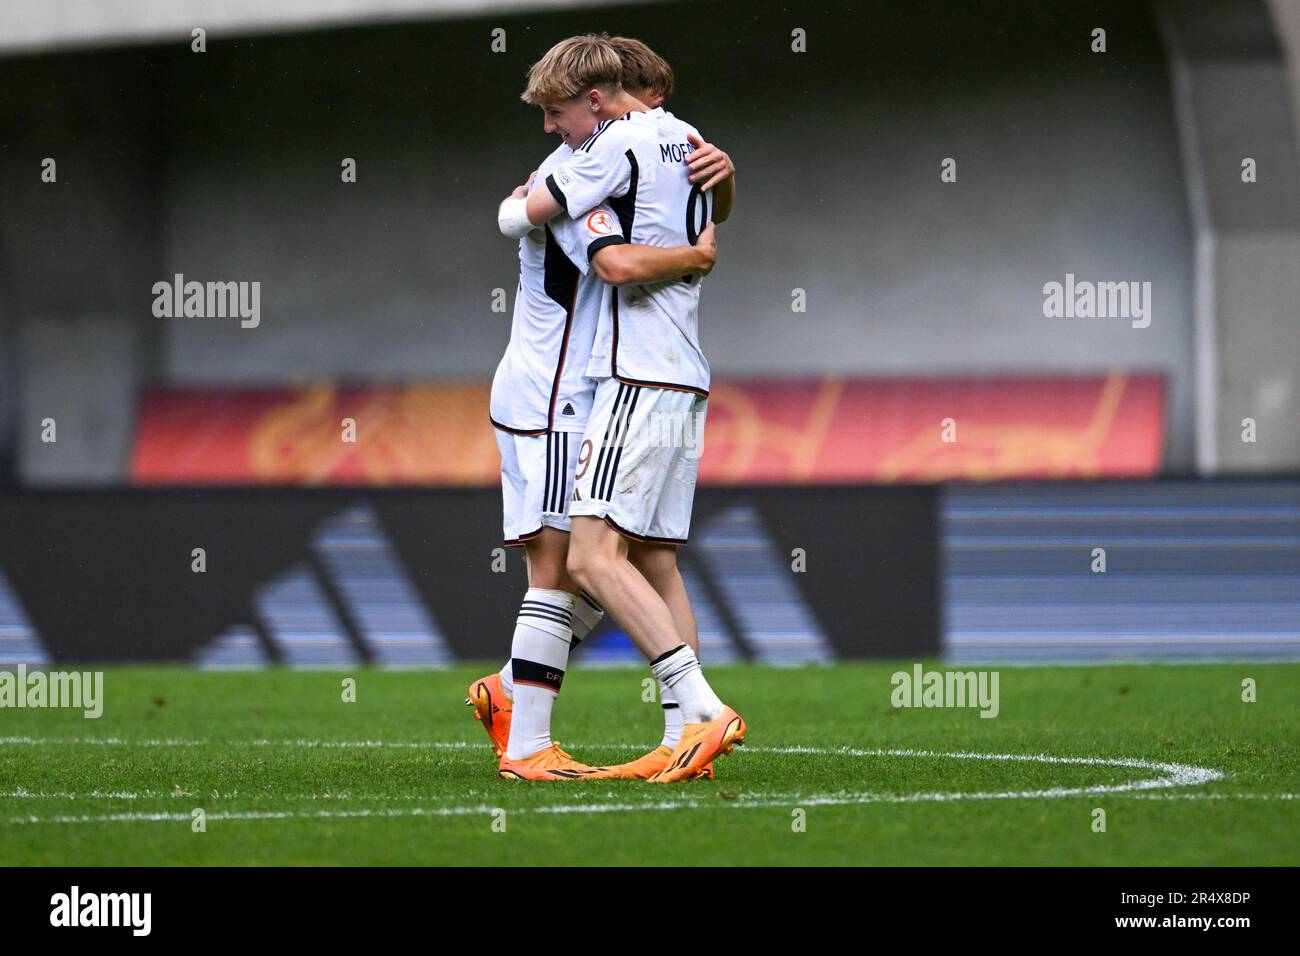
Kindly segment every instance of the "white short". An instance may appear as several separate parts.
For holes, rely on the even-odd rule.
[[[613,378],[601,379],[577,461],[575,498],[569,505],[569,514],[603,518],[626,537],[673,544],[685,544],[689,530],[708,400],[692,392],[623,383]]]
[[[497,440],[502,462],[503,528],[505,546],[517,546],[538,535],[544,525],[569,532],[568,504],[573,492],[573,476],[582,435],[575,432],[550,432],[538,435],[520,435],[497,429]]]

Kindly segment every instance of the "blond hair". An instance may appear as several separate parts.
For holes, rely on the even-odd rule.
[[[621,58],[606,35],[587,34],[568,38],[556,44],[529,70],[527,86],[521,97],[524,102],[536,106],[545,106],[568,101],[594,87],[620,88],[623,74]]]
[[[619,55],[623,70],[622,86],[630,92],[657,95],[666,101],[672,94],[674,89],[674,75],[671,66],[643,42],[632,38],[622,37],[612,37],[609,41]]]

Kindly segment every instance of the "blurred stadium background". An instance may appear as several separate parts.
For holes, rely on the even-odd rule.
[[[486,387],[508,337],[517,258],[494,224],[495,205],[554,145],[518,96],[527,66],[564,35],[601,30],[643,38],[675,66],[679,90],[668,105],[733,155],[739,196],[702,304],[703,340],[715,377],[692,543],[682,554],[707,660],[787,664],[859,657],[1035,661],[1300,657],[1300,4],[1286,0],[1231,0],[862,4],[803,11],[772,3],[473,3],[454,0],[4,1],[0,23],[0,664],[164,660],[214,667],[434,667],[506,654],[523,574],[517,552],[496,572],[500,503]],[[1045,317],[1043,286],[1067,279],[1151,283],[1151,320]],[[183,280],[260,282],[260,318],[155,318],[153,285]],[[612,622],[579,651],[589,664],[640,661]],[[357,182],[340,182],[343,158],[357,160]],[[957,182],[940,182],[941,161],[956,159]],[[356,443],[340,441],[342,419],[356,420]],[[193,28],[206,29],[206,53],[191,51]],[[205,549],[206,572],[191,571],[193,548]],[[793,30],[806,30],[807,52],[792,51]]]

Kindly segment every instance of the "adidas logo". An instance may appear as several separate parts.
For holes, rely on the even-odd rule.
[[[569,416],[575,416],[576,412],[571,403],[566,403],[561,412],[562,415]]]

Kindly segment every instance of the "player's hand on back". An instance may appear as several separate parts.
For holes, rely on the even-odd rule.
[[[734,174],[735,166],[727,154],[714,145],[693,134],[688,134],[688,141],[696,148],[683,158],[690,169],[689,181],[701,184],[701,189],[705,192]]]
[[[511,197],[519,199],[526,198],[537,175],[536,170],[529,174],[525,183],[515,188],[511,193]]]
[[[701,232],[693,247],[701,253],[701,267],[696,270],[699,275],[708,275],[716,263],[717,249],[715,226],[711,221]]]

